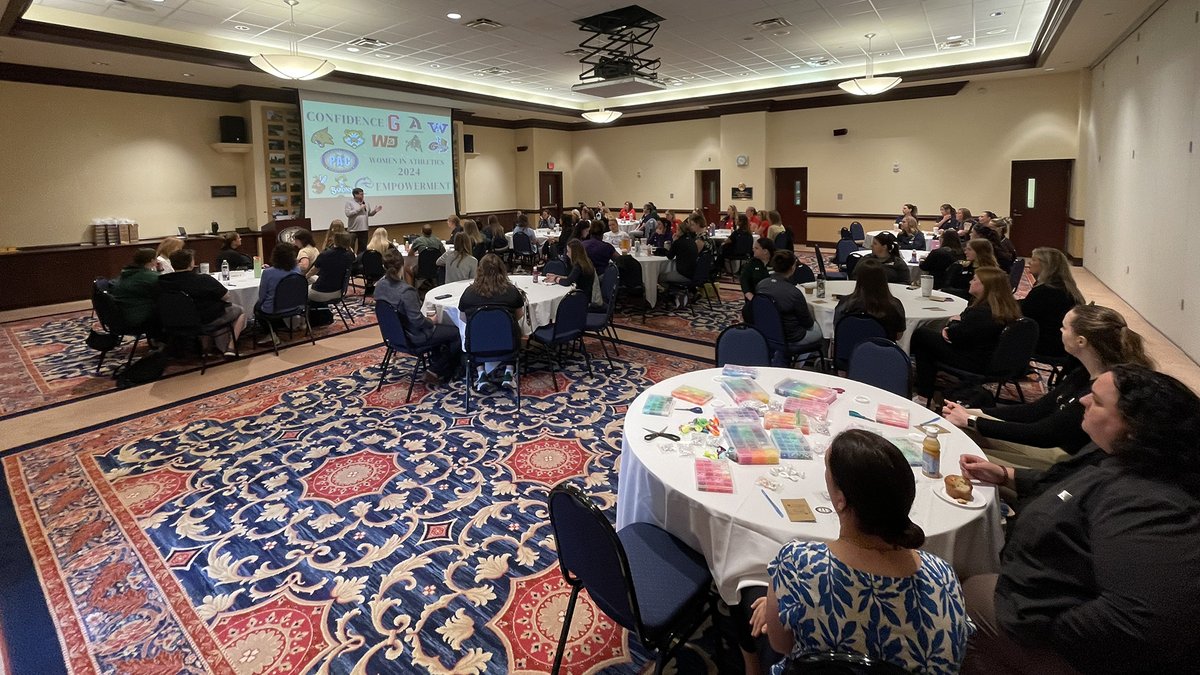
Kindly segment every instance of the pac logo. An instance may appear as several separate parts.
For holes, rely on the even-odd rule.
[[[322,148],[334,145],[334,140],[327,127],[324,128],[313,133],[310,139],[310,142]]]
[[[358,165],[359,161],[356,155],[351,151],[339,148],[334,148],[323,153],[321,159],[322,165],[330,171],[337,173],[346,173],[355,169]]]
[[[437,134],[441,134],[445,132],[449,125],[447,123],[437,122],[428,122],[429,129]]]
[[[421,141],[418,136],[415,135],[406,143],[405,150],[409,150],[417,152],[422,152],[423,150]]]
[[[444,153],[449,151],[449,146],[446,140],[442,137],[438,137],[433,141],[428,144],[428,149],[433,152]]]
[[[360,130],[354,130],[348,129],[344,131],[343,141],[348,147],[355,148],[362,146],[365,142],[365,138],[363,132]]]

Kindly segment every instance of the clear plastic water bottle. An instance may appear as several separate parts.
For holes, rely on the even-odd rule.
[[[826,296],[826,280],[824,274],[816,279],[816,297],[819,299],[824,299]]]
[[[223,282],[228,282],[230,279],[230,270],[229,265],[227,260],[223,260],[221,267],[221,278]]]

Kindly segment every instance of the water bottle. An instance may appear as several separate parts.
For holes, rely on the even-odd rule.
[[[933,478],[940,478],[940,443],[937,437],[937,431],[927,431],[922,447],[922,472],[926,477]]]
[[[818,277],[816,281],[816,297],[819,299],[824,299],[826,296],[826,280],[823,275]]]
[[[227,260],[223,260],[221,267],[221,278],[223,282],[228,282],[230,279],[230,270],[229,265]]]
[[[539,280],[539,267],[535,265],[532,269],[532,281],[535,285]]]

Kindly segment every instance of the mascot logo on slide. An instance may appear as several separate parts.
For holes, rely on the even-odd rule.
[[[328,127],[326,127],[313,133],[310,139],[310,142],[322,148],[333,145],[335,141],[329,132]]]
[[[418,136],[415,135],[406,143],[405,150],[409,151],[422,152],[423,150],[421,140]]]
[[[347,129],[344,133],[343,142],[348,146],[352,148],[357,148],[361,146],[365,143],[364,133],[360,130],[355,130]]]
[[[314,177],[311,187],[313,194],[322,194],[326,188],[327,175],[322,175]]]
[[[428,149],[433,152],[444,153],[449,152],[449,146],[445,138],[439,137],[428,144]]]

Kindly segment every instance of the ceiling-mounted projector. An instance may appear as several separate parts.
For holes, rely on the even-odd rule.
[[[579,46],[587,52],[579,61],[586,67],[580,78],[581,82],[572,87],[572,91],[596,97],[613,97],[659,91],[665,88],[654,72],[660,66],[660,59],[649,59],[645,54],[652,46],[651,40],[656,33],[663,18],[635,5],[576,20],[580,30],[591,35]]]
[[[598,79],[589,82],[585,82],[572,86],[572,91],[587,95],[608,98],[664,90],[666,86],[654,79],[645,78],[634,75],[605,79]]]

